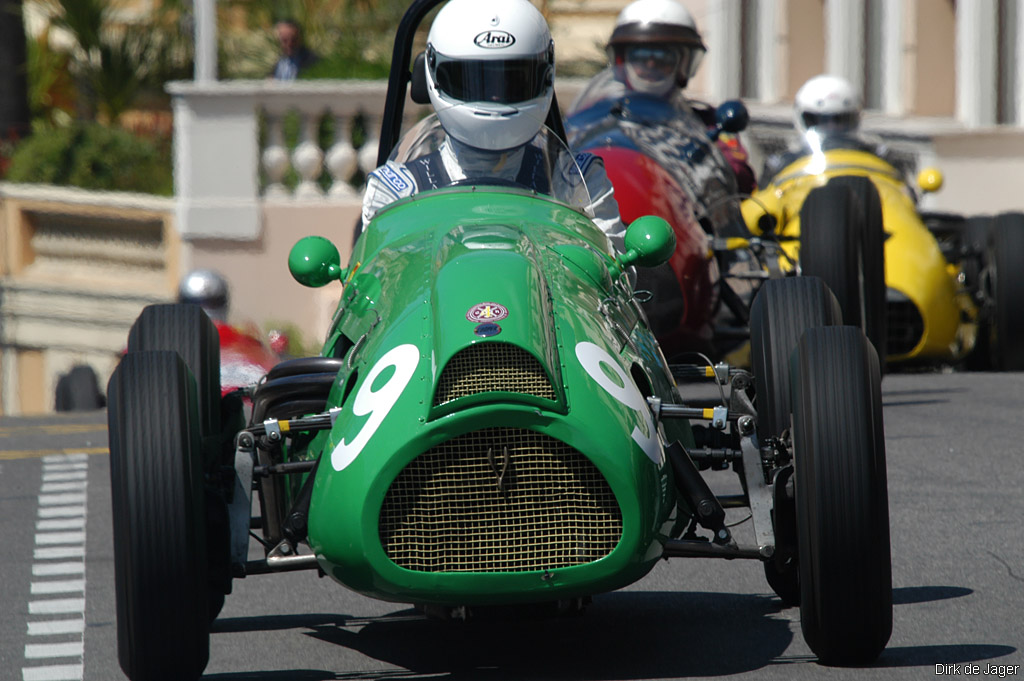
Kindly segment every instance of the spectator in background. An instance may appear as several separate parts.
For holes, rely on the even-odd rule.
[[[280,48],[280,56],[270,76],[275,79],[288,81],[295,80],[302,71],[320,60],[317,54],[304,45],[301,26],[295,21],[290,19],[284,19],[277,22],[274,27],[275,34]]]

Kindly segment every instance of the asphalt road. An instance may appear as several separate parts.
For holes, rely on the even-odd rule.
[[[1005,678],[1024,678],[1024,381],[1024,374],[910,374],[888,376],[883,383],[888,461],[895,604],[893,637],[874,667],[824,671],[801,639],[798,609],[785,609],[770,592],[756,562],[673,558],[628,589],[596,597],[583,616],[486,617],[467,623],[426,620],[405,606],[368,600],[310,572],[239,579],[211,635],[211,657],[205,680],[299,681],[390,679],[545,679],[612,680],[714,677],[809,680],[826,673],[837,679],[930,678],[941,664],[946,676],[964,675],[965,665],[976,665],[980,675],[999,664],[1012,666]],[[0,605],[0,679],[120,681],[116,652],[108,462],[104,412],[85,415],[0,420]]]

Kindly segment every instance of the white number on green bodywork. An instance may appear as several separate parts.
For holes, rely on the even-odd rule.
[[[408,384],[416,370],[420,356],[418,346],[411,344],[405,344],[394,348],[381,357],[363,380],[353,402],[352,414],[356,416],[370,415],[351,439],[345,438],[333,449],[331,456],[331,464],[335,470],[340,471],[352,463],[373,436]],[[373,386],[377,378],[390,367],[394,367],[394,372],[382,386],[374,391]]]
[[[585,341],[576,345],[576,356],[589,376],[615,400],[639,413],[646,433],[637,426],[633,427],[632,437],[651,460],[660,466],[664,463],[664,453],[651,412],[643,396],[632,379],[607,351],[593,343]],[[609,376],[605,368],[618,378],[618,383]]]

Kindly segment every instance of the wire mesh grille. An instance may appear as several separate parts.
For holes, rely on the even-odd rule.
[[[435,407],[465,396],[492,391],[503,391],[528,394],[547,399],[556,400],[554,390],[546,374],[538,360],[528,352],[510,343],[487,342],[475,344],[459,352],[449,361],[440,378],[434,400]]]
[[[601,473],[585,456],[561,441],[529,430],[512,428],[490,428],[454,438],[420,455],[396,478],[385,498],[379,521],[379,535],[385,552],[397,565],[411,570],[430,572],[518,572],[559,568],[592,562],[609,554],[621,540],[622,514],[611,490]]]
[[[919,343],[924,331],[924,324],[920,312],[914,303],[908,300],[896,301],[889,300],[887,304],[887,339],[888,345],[887,352],[891,355],[901,355],[911,352]]]

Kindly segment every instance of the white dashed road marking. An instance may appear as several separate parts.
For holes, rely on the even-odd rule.
[[[32,598],[28,604],[29,619],[27,624],[29,641],[25,646],[22,681],[81,681],[84,677],[84,649],[86,501],[88,457],[85,453],[51,455],[43,458],[43,477],[40,489],[30,590]]]

